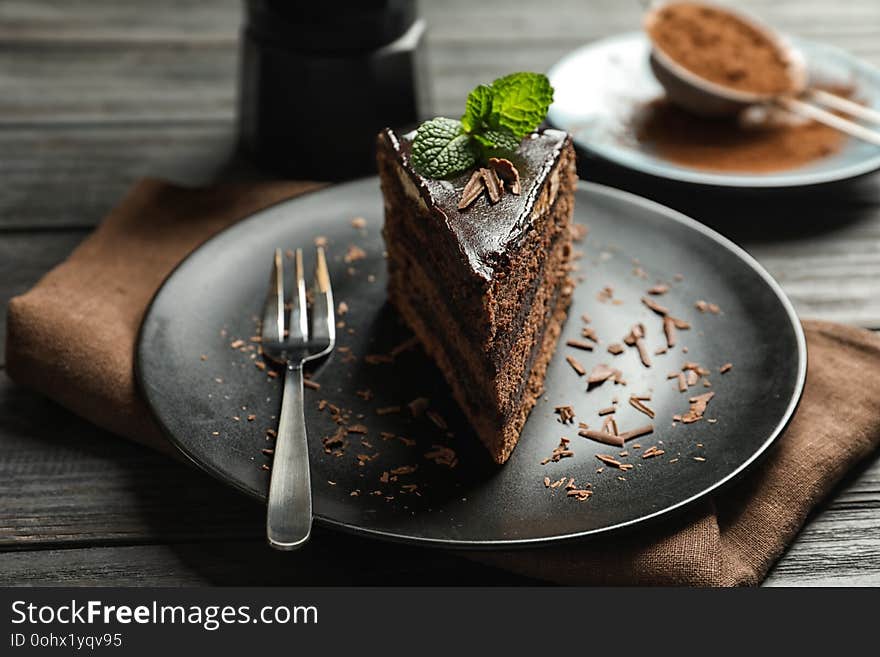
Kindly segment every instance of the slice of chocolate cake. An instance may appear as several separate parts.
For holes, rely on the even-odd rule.
[[[455,398],[497,463],[506,462],[516,444],[524,423],[542,391],[545,374],[564,321],[572,289],[568,274],[572,249],[571,224],[576,183],[575,156],[568,134],[553,129],[528,135],[501,160],[485,161],[446,179],[432,179],[419,174],[411,161],[414,134],[399,135],[388,129],[378,135],[378,162],[385,205],[384,236],[388,252],[389,298],[446,377]]]

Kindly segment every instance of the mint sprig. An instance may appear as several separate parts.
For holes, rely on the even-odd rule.
[[[437,117],[422,124],[417,130],[412,146],[412,162],[420,174],[432,178],[444,178],[453,172],[466,170],[475,164],[477,157],[476,150],[469,136],[465,132],[461,121],[441,117]]]
[[[537,73],[519,72],[497,79],[490,85],[479,85],[468,96],[464,113],[460,121],[439,117],[423,123],[416,132],[412,150],[412,164],[420,174],[432,178],[445,178],[469,169],[478,161],[516,150],[525,136],[535,130],[544,119],[553,98],[553,89],[545,75]]]

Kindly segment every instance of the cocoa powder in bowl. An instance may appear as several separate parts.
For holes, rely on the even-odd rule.
[[[630,121],[631,129],[640,144],[657,156],[674,163],[702,170],[735,173],[762,173],[792,169],[838,152],[849,137],[836,130],[813,121],[799,120],[783,113],[773,114],[744,115],[736,119],[712,119],[696,117],[675,106],[665,98],[659,98],[636,109]],[[848,98],[854,95],[853,88],[825,87],[828,91]]]
[[[760,94],[777,95],[792,91],[795,85],[790,72],[790,63],[784,53],[768,35],[734,14],[713,6],[687,2],[672,2],[658,9],[647,28],[648,35],[656,49],[687,70],[706,80],[737,91]]]

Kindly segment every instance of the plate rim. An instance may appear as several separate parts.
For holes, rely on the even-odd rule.
[[[690,497],[651,513],[619,523],[589,530],[534,538],[516,539],[472,540],[427,538],[383,530],[371,529],[315,514],[312,519],[316,524],[359,536],[403,544],[461,550],[502,550],[540,547],[606,535],[675,515],[736,480],[761,458],[787,428],[802,398],[807,370],[807,352],[805,334],[792,304],[777,281],[746,251],[721,234],[687,215],[662,204],[623,190],[593,182],[579,180],[576,192],[601,195],[643,207],[696,231],[731,252],[753,270],[772,291],[783,308],[795,335],[798,364],[794,390],[782,416],[768,436],[752,455],[726,476]],[[158,300],[174,277],[196,253],[238,226],[256,221],[266,212],[274,208],[314,194],[338,192],[339,188],[359,185],[369,181],[378,182],[378,176],[369,176],[342,183],[323,187],[271,204],[243,218],[210,237],[194,249],[170,271],[149,302],[138,330],[135,346],[134,371],[136,385],[152,417],[168,441],[196,467],[221,482],[263,503],[262,498],[240,485],[221,470],[196,458],[166,425],[152,401],[145,375],[143,360],[146,356],[145,331]]]
[[[852,180],[880,170],[880,147],[873,157],[831,171],[806,173],[777,172],[759,175],[731,174],[693,169],[678,165],[667,168],[649,163],[635,165],[613,155],[614,150],[591,145],[572,132],[573,141],[578,150],[624,169],[654,178],[712,189],[740,189],[781,190],[822,186]],[[555,74],[574,57],[594,48],[622,41],[647,39],[641,31],[634,30],[620,33],[592,41],[567,52],[548,69],[547,74],[552,83]],[[823,42],[800,38],[783,32],[783,37],[789,40],[796,46],[804,45],[809,48],[822,49],[853,64],[856,69],[867,71],[877,77],[880,89],[880,69],[859,58],[842,48]],[[567,129],[552,120],[553,108],[551,104],[547,119],[549,125],[562,130]]]

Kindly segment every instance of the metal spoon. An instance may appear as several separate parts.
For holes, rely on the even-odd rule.
[[[825,91],[808,88],[808,77],[806,61],[802,53],[775,31],[753,18],[728,7],[706,2],[700,4],[731,14],[765,36],[778,50],[786,62],[792,90],[783,95],[748,92],[723,86],[701,77],[675,61],[653,43],[650,55],[650,67],[672,102],[696,115],[711,117],[735,116],[752,105],[776,105],[800,116],[811,119],[873,144],[880,145],[880,133],[874,131],[800,99],[806,97],[861,119],[880,124],[880,113]],[[643,27],[648,35],[662,8],[669,3],[661,2],[650,5],[644,16]]]

